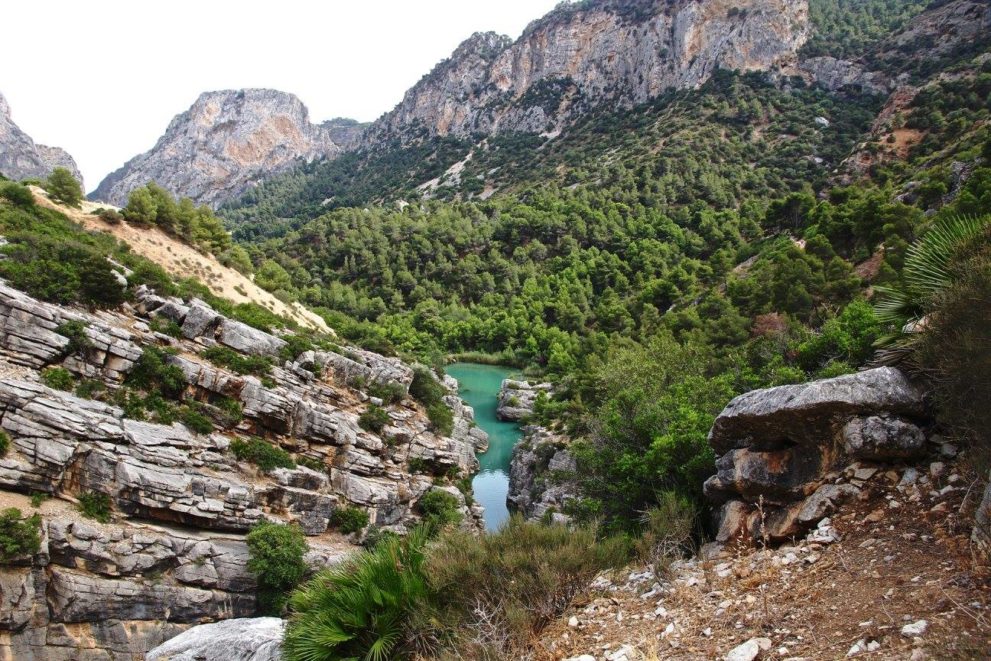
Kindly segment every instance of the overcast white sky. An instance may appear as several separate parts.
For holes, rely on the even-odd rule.
[[[50,0],[3,3],[3,38],[0,42],[0,90],[9,101],[14,121],[37,142],[64,148],[78,161],[88,191],[129,158],[152,147],[173,116],[187,109],[202,91],[262,86],[294,93],[309,107],[312,121],[342,116],[369,122],[398,104],[404,92],[473,32],[491,30],[517,37],[528,23],[551,10],[559,0],[269,0]]]

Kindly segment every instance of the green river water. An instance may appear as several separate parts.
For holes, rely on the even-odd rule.
[[[455,363],[445,368],[446,372],[459,381],[459,395],[474,409],[476,422],[489,436],[489,450],[479,456],[480,470],[472,482],[475,499],[485,508],[484,519],[487,530],[495,530],[509,518],[506,497],[508,492],[509,472],[512,450],[523,434],[518,423],[499,421],[496,416],[497,399],[502,380],[514,376],[519,376],[519,372],[511,368],[470,363]]]

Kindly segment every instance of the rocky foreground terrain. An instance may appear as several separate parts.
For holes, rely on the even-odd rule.
[[[456,496],[468,526],[478,525],[481,509],[467,507],[460,491],[444,481],[476,470],[475,450],[485,447],[485,434],[471,424],[472,411],[455,396],[446,398],[456,415],[451,437],[433,434],[421,407],[406,395],[414,372],[402,362],[357,349],[305,351],[290,361],[279,357],[287,339],[223,316],[201,301],[164,298],[143,287],[136,291],[133,306],[95,313],[41,302],[0,283],[0,427],[9,440],[9,450],[0,461],[0,497],[6,505],[41,514],[43,538],[40,552],[0,569],[0,659],[132,659],[193,624],[255,614],[255,578],[246,568],[245,532],[262,520],[298,523],[309,537],[311,567],[327,566],[355,548],[362,535],[345,536],[334,528],[334,512],[357,507],[368,514],[371,528],[401,531],[420,519],[415,504],[430,489],[442,489]],[[118,406],[43,385],[38,371],[58,366],[93,391],[120,392],[152,347],[181,372],[183,395],[216,423],[216,431],[200,434],[181,423],[161,424],[138,419]],[[263,471],[231,453],[232,442],[255,438],[290,451],[295,466]],[[242,357],[268,357],[274,365],[267,376],[242,375],[202,357],[210,347],[227,349]],[[96,494],[108,497],[111,517],[105,524],[82,517],[74,505]],[[362,428],[358,418],[370,402],[387,408],[389,421],[377,434]],[[366,394],[377,385],[400,391],[392,404]],[[69,321],[83,328],[84,338],[61,335]],[[240,414],[233,420],[218,409],[234,401]]]
[[[33,178],[40,179],[47,178],[54,168],[61,167],[68,169],[78,181],[83,182],[82,176],[73,158],[61,148],[38,144],[13,122],[10,105],[0,93],[0,173],[9,179],[18,180]]]

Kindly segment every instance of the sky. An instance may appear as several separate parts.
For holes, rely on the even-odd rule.
[[[203,91],[251,87],[273,88],[296,94],[307,106],[314,123],[340,116],[369,122],[395,107],[407,90],[473,32],[489,30],[518,37],[528,23],[550,11],[559,0],[269,0],[49,0],[45,2],[5,3],[3,10],[4,34],[0,44],[0,91],[8,100],[14,121],[38,143],[65,148],[77,161],[89,191],[127,160],[152,147],[175,115],[185,111]]]

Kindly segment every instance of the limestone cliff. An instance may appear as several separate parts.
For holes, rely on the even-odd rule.
[[[262,520],[297,523],[309,537],[308,563],[316,569],[334,562],[353,550],[362,533],[343,534],[334,527],[334,513],[343,507],[365,510],[371,527],[401,532],[419,520],[417,501],[430,490],[442,489],[456,496],[467,528],[479,525],[481,509],[470,505],[448,479],[477,471],[476,449],[485,447],[485,434],[471,424],[472,410],[451,396],[455,424],[449,437],[434,432],[421,408],[407,393],[414,371],[400,361],[353,347],[305,351],[288,360],[285,339],[222,315],[201,301],[162,297],[142,286],[133,291],[133,303],[99,313],[39,301],[0,282],[0,427],[10,446],[0,460],[0,498],[6,505],[41,515],[42,544],[38,553],[0,566],[0,659],[133,659],[194,623],[253,615],[255,608],[255,578],[247,568],[246,531]],[[212,421],[213,432],[197,431],[178,422],[149,421],[127,408],[128,377],[149,350],[157,350],[181,380],[182,398]],[[293,454],[295,466],[263,470],[232,453],[234,442],[260,438]],[[204,352],[210,347],[272,361],[267,377],[243,375],[210,360]],[[72,504],[95,493],[108,501],[112,519],[105,523],[82,518]],[[40,371],[57,366],[88,387],[72,393],[45,386]],[[388,418],[378,432],[366,429],[359,417],[372,403],[385,409]],[[70,321],[83,331],[73,345],[62,332]],[[390,392],[388,402],[374,397],[375,392]]]
[[[31,178],[45,179],[55,167],[65,167],[82,183],[82,176],[73,158],[61,148],[37,144],[13,122],[10,108],[5,98],[0,93],[0,173],[10,179],[19,180]]]
[[[594,0],[563,5],[529,26],[516,42],[491,33],[474,35],[407,93],[401,103],[373,126],[369,133],[376,139],[397,135],[407,138],[422,134],[465,136],[510,131],[539,132],[556,130],[591,106],[607,103],[629,106],[649,100],[670,88],[699,87],[719,68],[747,71],[776,69],[790,63],[809,36],[808,5],[805,0],[748,0],[732,3],[719,0],[638,0],[632,1]]]
[[[302,161],[335,156],[354,145],[363,128],[352,120],[333,120],[317,125],[311,124],[307,108],[293,95],[273,90],[245,89],[203,93],[188,110],[173,119],[166,132],[151,150],[134,158],[104,179],[90,198],[123,206],[130,191],[153,180],[174,194],[214,207],[242,193],[263,178],[289,168]]]

